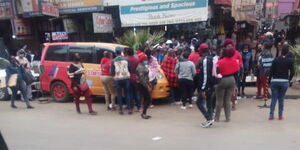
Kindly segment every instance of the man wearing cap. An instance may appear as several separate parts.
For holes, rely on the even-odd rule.
[[[128,60],[124,57],[122,55],[123,49],[120,47],[116,47],[116,53],[117,57],[113,59],[111,67],[111,76],[113,76],[115,80],[117,93],[117,99],[119,107],[119,114],[122,115],[124,114],[122,106],[123,106],[123,90],[125,93],[125,97],[127,105],[127,106],[129,110],[128,114],[132,114],[132,109],[130,109],[131,103],[131,101],[129,97],[129,91],[130,85],[129,78],[130,80],[129,64]]]

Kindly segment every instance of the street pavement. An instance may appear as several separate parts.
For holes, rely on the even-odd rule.
[[[272,121],[268,121],[268,115],[269,109],[260,109],[256,106],[263,104],[261,100],[249,99],[238,100],[237,110],[232,113],[231,122],[226,124],[223,112],[222,111],[221,122],[215,123],[211,128],[201,128],[200,123],[205,120],[195,105],[193,109],[181,110],[178,105],[172,104],[164,100],[155,101],[156,107],[149,110],[149,114],[154,117],[149,120],[142,120],[137,112],[130,116],[128,115],[121,116],[116,112],[106,112],[104,103],[98,103],[94,104],[94,109],[98,112],[98,116],[92,116],[87,114],[87,105],[81,104],[83,114],[76,114],[74,103],[60,103],[50,102],[48,103],[35,101],[32,103],[35,109],[29,110],[25,108],[25,104],[21,102],[17,102],[18,109],[11,109],[8,101],[0,101],[0,129],[8,145],[11,150],[115,150],[182,150],[186,149],[193,150],[205,149],[218,150],[284,150],[300,150],[300,131],[299,127],[300,121],[299,113],[300,101],[295,99],[287,99],[285,105],[284,120],[280,121],[276,119]]]

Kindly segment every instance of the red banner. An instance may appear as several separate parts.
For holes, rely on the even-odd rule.
[[[215,0],[214,2],[216,3],[214,4],[223,5],[231,6],[232,4],[231,0]]]
[[[52,3],[43,2],[41,3],[42,9],[42,14],[50,16],[58,17],[59,15],[59,11],[58,6],[53,5]]]

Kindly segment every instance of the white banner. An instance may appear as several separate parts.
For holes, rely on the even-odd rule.
[[[121,21],[122,23],[122,27],[144,26],[161,25],[170,24],[185,23],[202,21],[206,21],[208,17],[208,4],[207,0],[119,0],[120,14]]]
[[[110,14],[97,13],[93,13],[93,19],[94,33],[109,33],[113,32],[113,26],[112,15]]]

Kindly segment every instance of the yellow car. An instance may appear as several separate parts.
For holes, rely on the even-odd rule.
[[[91,82],[90,84],[93,95],[100,96],[105,96],[104,88],[100,79],[101,70],[100,67],[100,61],[103,56],[104,51],[110,51],[114,53],[116,47],[127,48],[123,45],[109,43],[75,42],[60,42],[58,43],[45,43],[41,59],[41,73],[40,77],[41,87],[43,91],[50,92],[54,100],[59,101],[67,101],[69,97],[73,92],[71,89],[71,82],[67,74],[68,67],[71,63],[71,57],[74,53],[78,53],[81,55],[83,64],[87,78],[87,80]],[[165,98],[169,96],[169,91],[168,82],[161,68],[157,76],[157,84],[154,88],[152,95],[152,99],[158,99]]]

